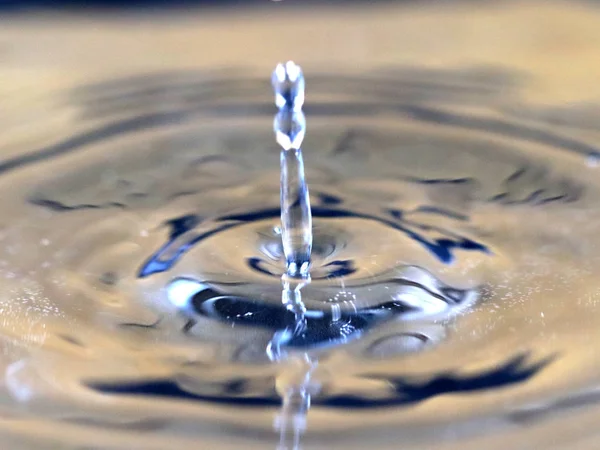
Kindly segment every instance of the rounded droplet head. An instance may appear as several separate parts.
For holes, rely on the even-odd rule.
[[[272,75],[272,84],[275,95],[275,104],[279,109],[286,108],[292,109],[297,111],[302,108],[304,101],[304,91],[305,87],[304,78],[301,68],[292,61],[288,61],[285,65],[281,63],[277,65]]]

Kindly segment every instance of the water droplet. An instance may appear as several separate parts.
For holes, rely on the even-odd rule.
[[[289,109],[294,111],[298,111],[302,108],[304,101],[304,77],[301,68],[292,61],[285,63],[281,63],[276,66],[272,76],[272,84],[275,95],[275,104],[280,109]]]
[[[305,132],[305,119],[301,110],[304,99],[304,81],[301,69],[291,61],[284,65],[280,63],[275,69],[272,77],[277,107],[279,111],[276,115],[274,125],[276,139],[282,148],[280,159],[281,175],[280,184],[281,230],[283,249],[286,259],[287,273],[291,276],[307,277],[309,271],[312,246],[312,216],[308,188],[305,177],[303,158],[300,148]]]

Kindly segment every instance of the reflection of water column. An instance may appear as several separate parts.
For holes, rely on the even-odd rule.
[[[302,367],[292,367],[290,371],[279,376],[277,380],[277,389],[283,400],[281,411],[276,420],[275,427],[279,430],[280,436],[279,444],[276,450],[299,450],[301,447],[301,437],[306,428],[306,418],[310,408],[311,394],[315,394],[318,388],[311,380],[312,374],[318,363],[305,354],[303,358],[296,359],[295,363],[300,363]]]
[[[280,440],[278,450],[296,450],[300,448],[300,443],[301,435],[304,431],[306,426],[306,415],[310,406],[310,395],[303,389],[292,389],[284,394],[282,410],[276,425],[280,432]]]
[[[280,361],[284,359],[289,359],[289,366],[285,368],[282,374],[277,377],[277,390],[282,398],[282,408],[274,426],[280,431],[280,442],[277,450],[298,450],[300,446],[300,438],[306,427],[306,418],[310,405],[311,394],[316,390],[311,377],[313,371],[317,365],[317,361],[307,353],[301,353],[291,356],[281,346],[294,337],[306,332],[305,307],[301,297],[301,290],[303,286],[310,282],[310,278],[291,278],[284,275],[282,281],[282,302],[288,310],[294,313],[294,321],[283,332],[279,332],[274,335],[268,349],[268,354],[273,361]]]
[[[291,277],[303,277],[308,275],[312,245],[312,220],[308,188],[306,183],[302,153],[300,148],[305,132],[305,120],[302,108],[304,101],[304,79],[301,69],[291,61],[285,64],[279,64],[273,73],[272,82],[275,95],[275,102],[279,110],[274,121],[274,129],[277,141],[282,148],[281,155],[281,189],[280,193],[281,209],[281,227],[283,248],[286,260],[287,272]]]

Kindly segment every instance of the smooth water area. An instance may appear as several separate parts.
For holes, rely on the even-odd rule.
[[[600,333],[598,298],[600,195],[594,145],[521,120],[394,98],[394,86],[386,76],[357,78],[313,72],[307,84],[306,132],[301,150],[281,137],[273,140],[273,119],[296,137],[304,125],[303,111],[273,106],[269,79],[241,77],[190,83],[185,77],[171,85],[187,100],[181,109],[168,110],[142,124],[146,106],[161,99],[161,79],[116,80],[63,93],[83,126],[51,147],[35,149],[0,164],[3,217],[0,252],[0,329],[3,374],[0,430],[22,448],[311,448],[500,448],[488,437],[503,434],[505,449],[528,433],[566,423],[574,436],[591,425],[599,373],[595,345]],[[290,272],[290,266],[308,267],[310,278]],[[544,448],[562,448],[547,441]]]

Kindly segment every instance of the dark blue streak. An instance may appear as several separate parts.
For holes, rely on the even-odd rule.
[[[342,204],[340,203],[344,202],[339,197],[329,194],[321,192],[316,193],[312,195],[316,195],[316,196],[322,205],[329,205],[329,206]]]
[[[164,254],[170,247],[173,241],[181,235],[172,232],[171,234],[172,238],[165,244],[143,265],[138,274],[138,278],[143,278],[156,273],[160,273],[168,270],[190,249],[199,242],[213,235],[239,225],[235,223],[233,224],[226,224],[199,235],[181,245],[174,254],[174,255],[166,259],[161,259]]]
[[[180,236],[191,230],[199,224],[201,220],[199,216],[193,215],[186,215],[171,220],[165,223],[170,227],[170,239],[175,239]]]
[[[234,326],[262,328],[278,335],[277,345],[282,348],[296,348],[305,350],[319,348],[333,347],[357,338],[376,325],[389,321],[415,309],[400,302],[390,301],[370,307],[360,308],[350,311],[342,311],[338,319],[334,320],[331,311],[308,310],[305,315],[304,326],[300,332],[296,332],[297,322],[293,313],[282,304],[269,304],[247,297],[229,295],[210,288],[199,292],[188,299],[188,315],[192,310],[194,316],[202,316]]]
[[[471,183],[475,181],[473,178],[458,178],[438,179],[434,179],[420,178],[408,177],[409,180],[415,183],[427,185],[437,185],[442,184],[459,185]]]
[[[343,277],[348,276],[356,272],[356,268],[354,266],[354,262],[350,260],[337,260],[329,263],[324,266],[336,269],[326,275],[329,278],[339,278]],[[313,277],[313,279],[320,279],[317,277]]]
[[[553,361],[555,357],[550,357],[533,364],[526,364],[527,354],[520,354],[500,366],[471,375],[460,375],[450,372],[439,373],[427,381],[419,382],[407,377],[376,378],[387,382],[394,387],[394,394],[384,398],[372,398],[346,394],[335,395],[330,397],[316,398],[312,401],[313,405],[339,409],[366,409],[388,407],[398,407],[414,405],[442,395],[457,394],[484,391],[512,386],[527,382]],[[277,396],[237,396],[225,395],[221,396],[196,394],[184,390],[171,379],[119,382],[88,382],[85,386],[104,394],[167,398],[178,400],[195,401],[243,407],[278,407],[282,402]]]
[[[313,280],[336,278],[348,276],[356,272],[353,261],[349,260],[337,260],[329,263],[324,266],[332,270],[323,276],[313,274],[311,277]],[[250,268],[265,275],[279,277],[284,273],[282,272],[275,272],[268,269],[269,263],[262,259],[257,257],[247,258],[247,263]]]
[[[81,210],[90,209],[103,209],[114,208],[125,209],[126,205],[122,203],[118,202],[110,202],[102,204],[85,204],[67,205],[61,202],[53,200],[40,198],[31,198],[30,203],[35,205],[44,207],[53,211],[58,212]]]
[[[180,246],[173,256],[165,260],[161,260],[161,256],[169,249],[174,240],[190,229],[185,220],[189,220],[189,216],[168,222],[172,229],[169,241],[146,261],[139,272],[139,277],[143,278],[153,274],[169,270],[180,258],[186,252],[197,243],[221,231],[241,225],[245,223],[269,219],[276,219],[280,217],[280,209],[277,207],[264,209],[247,213],[227,215],[217,219],[217,222],[235,222],[226,224],[194,237]],[[445,232],[450,237],[429,240],[421,235],[400,223],[373,215],[357,213],[346,209],[334,209],[320,206],[312,207],[312,217],[323,218],[358,218],[375,221],[403,233],[424,247],[446,265],[452,263],[454,259],[453,250],[457,249],[490,253],[488,247],[472,240]],[[398,213],[398,219],[401,220],[401,213]],[[180,225],[185,222],[185,226]]]
[[[264,267],[265,263],[262,259],[256,257],[252,257],[247,259],[247,263],[249,267],[258,272],[269,276],[281,276],[282,274],[278,274],[274,272],[272,272],[266,268]]]

